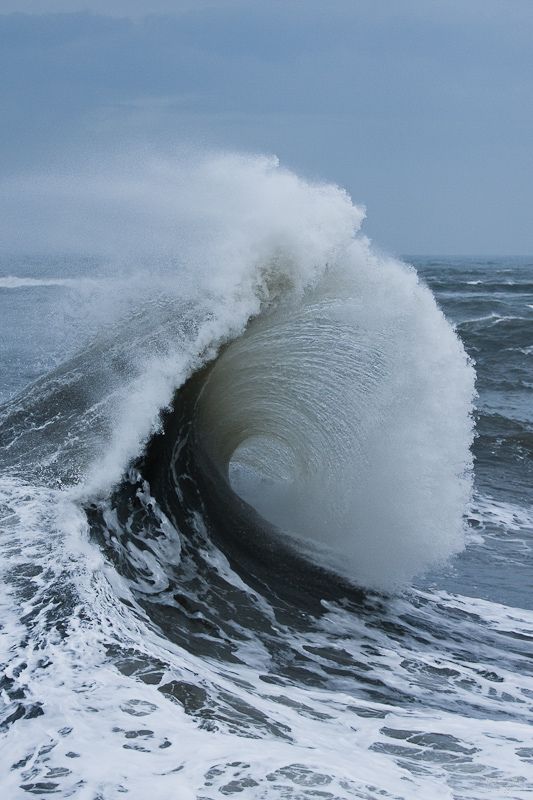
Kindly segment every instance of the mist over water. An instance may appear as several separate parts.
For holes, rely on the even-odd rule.
[[[0,275],[0,303],[7,309],[4,404],[0,409],[1,482],[6,633],[4,751],[10,791],[113,798],[122,794],[213,798],[243,791],[248,797],[413,797],[487,798],[486,780],[523,798],[529,784],[526,733],[531,681],[526,667],[531,615],[500,595],[491,597],[488,576],[498,560],[500,527],[512,528],[527,554],[530,519],[521,497],[493,497],[487,487],[496,470],[489,454],[501,431],[486,431],[509,410],[477,412],[479,438],[474,442],[475,363],[485,389],[485,358],[500,363],[497,351],[483,352],[487,327],[497,320],[520,370],[528,352],[530,276],[510,300],[520,267],[509,266],[512,283],[487,285],[488,266],[419,263],[420,270],[378,252],[361,231],[364,214],[338,186],[305,181],[270,158],[230,154],[168,158],[136,155],[61,174],[14,178],[0,185],[0,230],[5,246]],[[48,338],[17,351],[10,320],[38,326],[39,307],[55,322],[42,326]],[[512,437],[528,450],[529,422],[515,413]],[[35,381],[22,390],[13,353]],[[504,471],[516,469],[516,453],[510,449]]]

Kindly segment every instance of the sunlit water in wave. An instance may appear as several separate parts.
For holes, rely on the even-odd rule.
[[[120,311],[111,322],[109,308],[128,302],[113,289],[113,278],[99,259],[3,257],[0,267],[0,311],[2,395],[0,512],[3,579],[1,784],[4,797],[155,798],[460,798],[529,798],[533,789],[533,593],[533,515],[531,504],[533,429],[533,261],[525,259],[407,259],[430,288],[475,365],[477,381],[474,489],[466,526],[466,549],[457,546],[454,533],[416,565],[417,577],[389,590],[379,586],[372,563],[331,524],[327,550],[316,532],[310,552],[302,553],[298,543],[306,531],[325,526],[295,475],[322,449],[321,465],[340,457],[345,473],[349,462],[339,443],[332,457],[316,432],[300,447],[304,431],[291,438],[307,408],[301,399],[313,397],[313,409],[330,409],[298,371],[301,388],[282,411],[287,423],[282,445],[272,444],[272,424],[281,425],[276,403],[261,404],[270,391],[261,354],[267,336],[273,377],[280,383],[279,325],[254,323],[236,348],[230,343],[209,374],[197,373],[174,398],[158,430],[133,455],[125,447],[126,474],[106,485],[102,477],[114,467],[107,453],[123,420],[110,414],[121,403],[120,380],[146,380],[146,374],[130,376],[128,341],[163,365],[171,358],[159,332],[209,344],[197,306],[157,293],[124,325]],[[367,343],[373,326],[358,316],[359,350],[333,350],[356,359],[360,385],[373,394],[372,411],[342,433],[366,444],[382,396],[381,375],[392,376],[391,345]],[[263,482],[273,522],[292,526],[290,547],[234,496],[229,501],[221,462],[242,439],[244,445],[234,458],[253,475],[248,500]],[[388,439],[407,480],[416,474],[444,482],[445,468],[423,452],[410,465],[399,451],[404,441]],[[316,371],[322,362],[291,313],[284,365],[304,356]],[[331,325],[350,326],[353,320],[313,283],[324,344],[330,342]],[[408,574],[412,553],[393,538],[375,548],[382,581],[389,580],[389,562]],[[412,548],[425,550],[423,531],[435,538],[448,520],[427,518],[411,494]],[[246,404],[247,435],[240,430],[244,412],[231,413],[247,396],[241,348],[253,354],[257,390]],[[309,512],[293,520],[275,499],[286,489],[271,479],[281,475]],[[390,312],[378,333],[400,320],[404,344],[418,330]],[[209,426],[218,409],[227,423],[223,435]],[[336,382],[341,405],[348,408],[351,388]],[[323,491],[326,473],[314,473],[314,493]],[[270,455],[257,475],[264,441],[267,437]],[[421,430],[411,436],[435,435],[422,414]],[[398,485],[385,478],[383,504]],[[332,483],[325,499],[343,505]],[[444,350],[431,369],[448,369]],[[193,360],[192,373],[217,354]],[[145,322],[157,314],[159,334]],[[407,396],[406,407],[417,413],[415,398]],[[332,555],[329,572],[316,565]],[[79,467],[88,452],[89,476]]]

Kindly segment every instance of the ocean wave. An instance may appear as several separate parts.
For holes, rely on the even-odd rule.
[[[134,263],[135,281],[127,316],[110,325],[95,344],[41,385],[38,391],[47,436],[39,437],[39,424],[31,427],[32,438],[51,442],[54,431],[69,430],[64,446],[69,449],[75,429],[91,416],[83,444],[70,449],[77,462],[68,471],[78,476],[76,491],[81,499],[110,491],[160,426],[160,411],[170,407],[176,390],[207,363],[212,365],[194,412],[199,441],[231,494],[238,493],[297,547],[319,555],[333,569],[360,584],[383,588],[400,585],[431,564],[442,560],[463,547],[463,513],[470,491],[473,372],[459,340],[413,269],[375,254],[366,238],[357,233],[364,214],[339,187],[307,183],[266,158],[219,157],[163,170],[161,164],[149,165],[143,202],[172,189],[173,229],[167,224],[163,251],[176,236],[181,249],[171,265],[156,250],[143,274]],[[92,204],[109,203],[108,184],[92,181],[86,191]],[[52,204],[59,184],[62,203],[70,185],[59,178],[51,183]],[[128,222],[139,217],[139,190],[133,208],[122,211]],[[50,407],[66,392],[69,402],[52,417]],[[70,463],[65,450],[51,459],[54,465]],[[77,395],[78,409],[73,425],[64,425],[74,414],[73,395]],[[148,223],[154,214],[151,204],[145,211]],[[92,371],[89,393],[84,380]],[[28,445],[28,430],[21,438]]]
[[[434,796],[435,788],[473,800],[515,787],[518,798],[527,792],[531,612],[430,588],[413,588],[413,577],[443,563],[464,547],[466,512],[480,524],[523,524],[517,510],[471,507],[474,370],[456,333],[413,268],[377,253],[360,231],[364,214],[339,187],[306,182],[265,158],[220,156],[181,163],[149,162],[137,176],[110,171],[87,182],[58,176],[40,187],[62,224],[97,246],[113,270],[113,282],[102,281],[98,299],[109,294],[101,329],[67,361],[0,409],[0,446],[4,468],[0,490],[0,519],[9,532],[0,543],[6,565],[2,604],[6,633],[3,767],[8,791],[100,795],[211,797],[238,792],[251,797],[310,798],[320,791],[341,798]],[[484,545],[472,537],[472,552]]]

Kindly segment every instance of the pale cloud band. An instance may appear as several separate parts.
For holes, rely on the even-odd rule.
[[[76,159],[134,146],[168,151],[185,143],[203,147],[276,153],[282,162],[309,176],[337,181],[368,207],[367,233],[396,252],[533,253],[530,210],[533,206],[533,104],[533,3],[529,0],[402,0],[401,4],[383,0],[304,0],[153,0],[0,0],[0,109],[0,177],[40,170],[54,160],[69,158],[75,171]]]

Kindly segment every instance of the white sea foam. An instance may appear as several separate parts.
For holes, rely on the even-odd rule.
[[[83,285],[87,283],[89,279],[59,278],[45,278],[23,277],[11,275],[0,277],[0,289],[38,288],[41,287],[75,287]]]
[[[393,599],[385,616],[392,629],[403,630],[400,638],[375,624],[377,617],[361,617],[333,604],[324,604],[325,615],[314,628],[299,634],[302,651],[317,651],[315,665],[325,684],[264,683],[257,678],[273,665],[252,632],[244,627],[235,653],[244,656],[242,662],[229,664],[189,653],[168,640],[141,615],[132,615],[119,598],[132,602],[127,580],[118,576],[96,550],[83,544],[85,519],[64,494],[6,482],[0,487],[0,499],[20,515],[18,533],[24,533],[30,563],[47,567],[35,599],[29,597],[19,611],[30,614],[36,599],[41,612],[33,620],[32,639],[39,647],[20,645],[22,627],[14,614],[2,617],[11,647],[5,676],[26,692],[27,702],[42,702],[44,715],[17,722],[1,747],[2,787],[8,797],[17,797],[24,788],[53,787],[58,796],[86,798],[99,794],[108,800],[118,800],[126,791],[134,800],[209,797],[237,792],[251,800],[279,797],[301,800],[322,791],[344,800],[377,796],[415,800],[424,795],[449,800],[459,793],[468,800],[486,800],[507,795],[526,800],[533,784],[528,699],[533,691],[533,680],[527,670],[528,649],[519,650],[520,639],[533,635],[533,613],[472,598],[463,598],[441,592],[417,592],[411,597]],[[162,682],[177,681],[207,691],[216,704],[229,696],[266,716],[284,735],[252,730],[252,736],[235,736],[231,723],[201,724],[149,682],[135,681],[112,665],[106,653],[119,644],[134,651],[136,658],[165,664]],[[46,581],[57,580],[68,586],[68,570],[75,571],[77,598],[61,636],[47,624]],[[371,676],[373,684],[412,699],[407,704],[355,693],[349,671],[334,679],[327,672],[328,663],[335,665],[336,657]],[[44,542],[39,533],[51,520],[69,535]],[[277,637],[288,646],[294,633],[276,620]],[[511,705],[515,716],[502,717]]]

